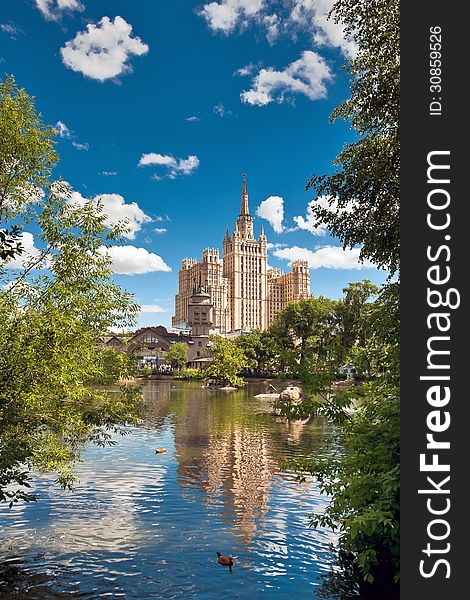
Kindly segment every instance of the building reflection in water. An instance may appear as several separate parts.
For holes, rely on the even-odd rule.
[[[269,490],[276,465],[274,460],[269,438],[264,432],[236,427],[233,431],[226,433],[221,439],[213,438],[207,450],[206,460],[207,468],[207,481],[205,489],[209,499],[222,496],[224,507],[222,513],[229,523],[235,518],[234,524],[242,542],[246,545],[250,544],[256,531],[258,521],[262,521],[268,509]]]
[[[250,545],[258,527],[262,525],[268,508],[270,490],[273,485],[280,485],[286,476],[279,468],[279,457],[292,455],[292,450],[300,442],[305,426],[288,424],[281,420],[275,420],[269,413],[269,406],[260,406],[260,414],[253,417],[253,410],[246,411],[246,402],[253,402],[254,388],[238,390],[225,398],[211,397],[211,392],[193,386],[186,390],[180,383],[175,390],[175,399],[167,408],[174,412],[174,439],[176,452],[178,481],[183,491],[192,494],[195,487],[204,493],[206,502],[221,515],[245,547]],[[305,487],[299,486],[299,493],[305,493]],[[272,436],[274,423],[277,435]]]

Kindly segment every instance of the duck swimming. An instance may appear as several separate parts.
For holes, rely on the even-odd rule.
[[[229,567],[229,571],[232,572],[233,560],[233,559],[232,555],[225,556],[223,555],[219,552],[217,552],[217,562],[222,565],[224,566],[228,566]]]
[[[158,454],[166,453],[167,451],[168,450],[163,448],[159,448],[155,450],[155,453]]]

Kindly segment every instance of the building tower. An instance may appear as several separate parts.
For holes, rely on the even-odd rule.
[[[189,323],[189,304],[196,285],[202,285],[211,298],[214,309],[214,327],[224,334],[227,330],[227,282],[222,275],[222,262],[219,257],[219,250],[215,248],[204,248],[200,261],[187,258],[183,260],[179,275],[178,292],[175,297],[175,314],[172,320],[172,324],[177,327],[186,327]]]
[[[249,209],[246,177],[244,174],[240,214],[236,222],[234,233],[231,238],[227,229],[223,244],[223,277],[228,281],[227,331],[266,329],[267,321],[267,242],[263,229],[257,241],[254,236],[253,222]]]
[[[227,226],[223,242],[222,257],[219,257],[219,250],[213,247],[204,249],[200,261],[190,258],[183,259],[179,273],[178,292],[175,297],[175,313],[171,322],[175,327],[184,328],[191,324],[198,328],[203,324],[195,321],[193,296],[196,289],[208,296],[211,304],[211,311],[212,328],[222,334],[258,329],[265,330],[269,327],[278,312],[290,302],[310,297],[310,274],[307,262],[302,260],[293,260],[291,273],[282,273],[280,269],[267,269],[267,239],[262,226],[259,238],[255,239],[253,223],[249,210],[246,176],[244,174],[241,198],[241,209],[231,236]]]
[[[214,324],[213,307],[211,296],[205,289],[200,282],[194,289],[189,301],[188,310],[188,321],[191,331],[191,337],[193,342],[188,349],[188,363],[199,362],[204,356],[204,350],[208,343],[210,331]]]

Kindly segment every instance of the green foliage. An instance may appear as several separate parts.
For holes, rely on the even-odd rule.
[[[379,287],[373,284],[368,280],[351,283],[347,287],[343,289],[344,297],[338,308],[338,314],[343,348],[345,349],[346,353],[356,344],[363,344],[367,337],[367,333],[365,323],[373,306],[370,301],[379,294]],[[346,359],[345,354],[342,358]]]
[[[306,187],[316,189],[318,196],[327,196],[330,208],[322,208],[315,202],[312,207],[318,223],[326,224],[333,234],[343,241],[344,246],[351,247],[361,244],[361,258],[370,260],[376,265],[390,270],[391,274],[399,269],[400,234],[399,229],[399,136],[400,74],[399,0],[339,0],[334,4],[332,15],[335,20],[343,23],[358,45],[357,55],[347,66],[351,91],[350,97],[333,112],[332,119],[342,118],[349,121],[360,137],[358,141],[346,145],[335,161],[336,171],[330,175],[313,176]],[[339,210],[330,210],[336,201]],[[354,210],[344,210],[352,206]]]
[[[378,299],[372,303],[365,304],[357,320],[357,335],[351,356],[358,356],[359,349],[366,348],[371,358],[381,368],[376,368],[374,381],[361,387],[352,386],[335,394],[325,395],[320,403],[313,394],[318,393],[318,382],[314,375],[302,378],[306,399],[289,416],[299,416],[315,409],[338,425],[338,432],[332,447],[341,448],[328,457],[312,458],[290,466],[314,475],[320,486],[321,491],[331,496],[331,502],[323,514],[313,515],[312,524],[340,530],[340,550],[353,558],[352,563],[365,583],[392,587],[399,568],[399,375],[398,350],[399,284],[390,284],[383,289]],[[328,386],[328,379],[324,376],[323,383]]]
[[[244,352],[236,342],[219,336],[214,335],[210,337],[210,346],[208,346],[208,351],[211,362],[204,370],[204,377],[213,380],[220,385],[240,386],[244,383],[240,375],[243,369],[247,368],[249,362]]]
[[[16,225],[12,225],[11,227],[0,230],[0,260],[12,259],[19,255],[23,254],[24,250],[21,241],[21,231],[20,227]]]
[[[139,394],[137,389],[123,387],[113,392],[108,387],[117,380],[135,374],[135,363],[126,356],[105,348],[101,340],[110,328],[131,326],[138,308],[130,296],[113,283],[109,259],[103,249],[113,244],[125,224],[110,230],[104,226],[106,217],[99,206],[90,202],[80,207],[70,204],[71,189],[62,182],[49,182],[50,170],[55,160],[52,137],[54,130],[42,124],[35,112],[33,102],[24,91],[18,90],[11,78],[0,84],[2,139],[0,145],[0,226],[9,228],[13,218],[21,231],[30,222],[37,231],[38,250],[12,266],[12,252],[4,254],[0,266],[0,486],[0,501],[16,502],[20,499],[33,499],[21,486],[27,486],[30,470],[54,471],[62,485],[71,486],[74,479],[73,469],[84,443],[90,440],[98,444],[109,443],[111,431],[121,431],[126,424],[135,420]],[[42,193],[34,193],[39,185]]]
[[[352,347],[350,354],[350,359],[359,374],[363,374],[370,379],[388,372],[398,378],[399,362],[398,328],[399,324],[399,285],[395,283],[387,286],[383,289],[377,301],[368,307],[360,321],[359,340],[357,344]]]
[[[112,348],[104,346],[99,354],[97,365],[102,373],[94,375],[93,384],[111,385],[118,381],[134,377],[138,374],[137,363],[136,358],[123,352],[119,352]]]
[[[148,377],[151,375],[152,375],[153,370],[150,366],[146,365],[140,370],[140,375],[143,377]]]
[[[276,368],[277,348],[274,339],[270,333],[266,331],[254,330],[247,334],[242,335],[235,339],[236,345],[242,349],[249,362],[249,369],[256,372],[272,372]]]
[[[178,369],[182,369],[186,366],[188,359],[188,345],[184,342],[174,342],[170,347],[165,356],[165,363],[170,365],[174,368]]]
[[[179,370],[178,375],[178,377],[181,377],[182,379],[189,380],[203,380],[205,377],[203,370],[201,369],[184,368],[184,369]]]
[[[329,344],[336,334],[334,313],[336,306],[336,302],[321,296],[317,298],[302,299],[297,302],[290,302],[287,307],[278,313],[270,329],[270,333],[276,341],[290,367],[295,369],[314,353],[323,356],[327,356],[331,350]]]
[[[376,578],[383,580],[385,572],[392,580],[399,568],[399,397],[397,384],[384,377],[380,382],[369,385],[361,408],[341,426],[341,441],[347,450],[329,459],[314,459],[301,465],[302,469],[314,474],[323,492],[333,497],[324,514],[314,516],[312,524],[341,530],[340,544],[343,551],[353,555],[365,581],[371,583]]]
[[[370,299],[378,293],[378,287],[366,281],[353,283],[343,290],[345,295],[342,300],[334,301],[323,297],[304,299],[298,302],[292,302],[283,310],[279,312],[270,330],[271,335],[282,363],[285,376],[301,380],[305,393],[302,403],[288,405],[282,402],[276,403],[282,414],[291,419],[309,416],[317,412],[319,400],[323,403],[330,401],[332,394],[332,383],[338,376],[338,369],[347,361],[352,361],[358,348],[362,347],[363,333],[363,325],[375,304]],[[335,394],[336,418],[341,418],[344,409],[351,405],[350,390]]]
[[[339,353],[341,349],[337,313],[339,302],[321,296],[317,298],[311,298],[289,303],[286,308],[279,312],[270,329],[270,333],[276,341],[281,363],[290,376],[309,383],[310,394],[326,393],[339,365],[340,360]]]
[[[39,189],[47,184],[52,169],[57,161],[53,139],[55,132],[53,128],[42,123],[35,111],[33,99],[23,90],[18,88],[13,77],[9,75],[0,85],[0,222],[3,230],[0,234],[0,260],[13,258],[23,252],[20,236],[22,228],[18,223],[5,223],[23,212],[28,205],[32,195],[37,195]]]
[[[323,515],[314,515],[313,523],[339,528],[341,553],[361,576],[360,586],[368,585],[374,588],[360,597],[385,597],[384,589],[390,590],[393,597],[399,596],[396,584],[399,574],[399,283],[390,283],[381,290],[376,302],[364,303],[364,297],[375,291],[350,286],[340,311],[342,320],[341,342],[344,353],[366,374],[376,379],[362,389],[354,387],[329,399],[318,407],[339,426],[339,435],[346,450],[327,460],[312,460],[303,466],[319,480],[321,489],[332,496],[331,503]],[[323,208],[316,202],[312,206],[317,222],[327,226],[349,248],[361,244],[361,257],[390,271],[390,277],[399,270],[400,251],[399,220],[399,6],[398,0],[337,0],[332,9],[333,18],[344,25],[357,44],[357,55],[347,66],[351,84],[351,96],[332,115],[333,120],[339,117],[349,121],[359,136],[358,141],[346,145],[335,161],[336,170],[330,175],[313,176],[307,186],[328,199],[329,207]],[[361,401],[360,407],[352,414],[346,409]]]

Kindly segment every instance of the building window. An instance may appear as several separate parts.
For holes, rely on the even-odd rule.
[[[158,338],[153,335],[149,334],[147,334],[143,336],[142,341],[146,342],[147,343],[153,343],[158,342]]]

